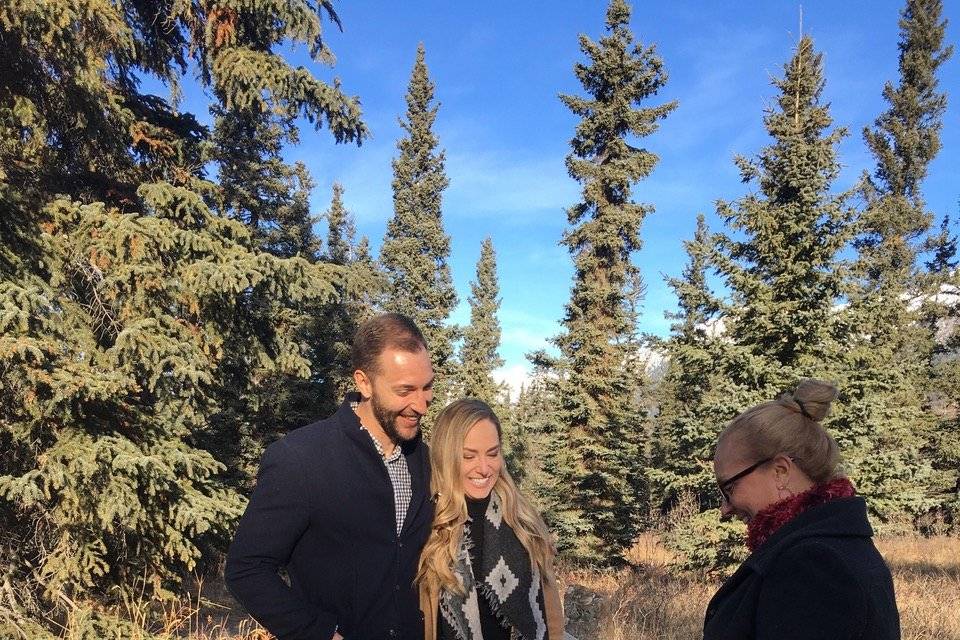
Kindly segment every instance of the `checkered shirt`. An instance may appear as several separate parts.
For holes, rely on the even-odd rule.
[[[379,441],[362,424],[360,428],[367,432],[384,462],[392,485],[395,504],[396,530],[398,536],[401,532],[403,524],[412,496],[412,481],[407,462],[399,445],[395,446],[392,454],[387,458]]]

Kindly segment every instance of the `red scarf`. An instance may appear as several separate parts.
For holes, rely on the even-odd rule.
[[[747,545],[751,552],[755,550],[761,545],[775,532],[785,524],[807,509],[837,499],[855,496],[855,491],[851,482],[846,477],[840,477],[822,484],[815,485],[809,490],[774,503],[758,512],[748,525]]]

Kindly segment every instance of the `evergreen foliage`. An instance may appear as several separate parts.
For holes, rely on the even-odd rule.
[[[404,314],[415,321],[427,340],[437,377],[432,414],[446,404],[448,392],[454,379],[453,349],[457,331],[445,322],[458,302],[449,267],[450,241],[442,225],[442,193],[449,184],[444,167],[445,158],[433,129],[439,107],[434,104],[434,85],[428,75],[424,47],[419,44],[406,96],[407,107],[406,118],[399,123],[407,134],[397,142],[399,154],[392,162],[394,215],[389,222],[379,258],[389,279],[384,310]]]
[[[864,190],[866,206],[860,219],[851,283],[846,294],[850,305],[843,313],[848,345],[844,352],[846,410],[834,424],[850,445],[846,450],[849,471],[858,482],[858,490],[868,498],[872,511],[884,521],[912,519],[934,506],[930,495],[938,492],[929,457],[922,452],[930,437],[933,415],[925,409],[925,389],[936,325],[921,321],[917,301],[936,293],[940,283],[917,272],[917,256],[933,216],[925,208],[920,185],[940,146],[939,135],[947,98],[937,91],[936,70],[951,53],[943,48],[944,24],[940,22],[941,2],[909,0],[902,14],[898,86],[888,82],[882,93],[890,107],[876,119],[875,128],[863,130],[866,142],[878,162],[873,176],[868,177]]]
[[[495,252],[492,240],[487,236],[481,246],[481,252],[476,269],[476,280],[471,283],[471,295],[469,301],[471,312],[470,325],[465,329],[460,361],[460,378],[463,396],[478,398],[495,407],[501,404],[502,390],[493,377],[493,371],[504,363],[498,354],[501,332],[497,314],[500,304]]]
[[[265,114],[226,112],[222,109],[214,109],[218,112],[212,136],[212,159],[217,163],[218,209],[222,214],[242,222],[250,228],[259,248],[279,257],[301,256],[312,260],[319,252],[319,242],[313,231],[314,218],[310,215],[308,197],[314,185],[303,163],[289,165],[282,160],[281,153],[287,138],[281,125]]]
[[[928,515],[933,522],[942,519],[955,533],[960,527],[960,357],[960,333],[956,330],[960,320],[960,276],[957,271],[957,256],[958,238],[951,228],[951,219],[947,215],[943,220],[939,233],[931,237],[927,245],[934,253],[927,263],[925,277],[934,286],[928,286],[927,291],[935,291],[921,308],[922,322],[934,335],[935,343],[929,368],[929,409],[934,411],[937,420],[923,454],[929,459],[934,471],[936,482],[932,496],[936,503],[935,510]]]
[[[139,93],[139,77],[150,73],[175,88],[179,72],[192,60],[224,113],[249,110],[305,117],[330,128],[337,142],[365,136],[357,102],[271,52],[272,45],[289,40],[306,42],[318,57],[324,56],[318,10],[331,10],[328,2],[220,3],[213,9],[191,3],[115,3],[96,0],[82,3],[20,3],[1,7],[3,81],[0,93],[2,228],[0,299],[0,444],[5,452],[0,465],[0,555],[5,583],[19,586],[0,602],[0,636],[33,638],[51,635],[61,622],[96,601],[81,633],[94,637],[115,636],[135,623],[117,621],[111,612],[118,602],[167,595],[184,574],[216,558],[244,504],[234,477],[224,472],[240,453],[225,446],[226,414],[238,415],[240,400],[265,377],[309,373],[294,332],[299,304],[333,297],[340,270],[297,257],[284,258],[261,250],[267,241],[228,213],[249,206],[205,178],[210,161],[227,162],[235,150],[212,152],[208,131],[158,97]],[[272,159],[270,127],[254,130],[263,138],[246,152]],[[277,186],[280,207],[297,206],[303,189]],[[262,173],[271,186],[281,173],[271,166]],[[259,300],[271,300],[269,315],[252,307]],[[255,318],[270,318],[266,326],[254,326]]]
[[[678,297],[679,312],[672,314],[671,337],[661,346],[670,364],[659,388],[658,429],[653,440],[650,472],[653,506],[664,514],[676,505],[682,495],[691,496],[701,511],[717,504],[717,491],[712,467],[713,447],[730,409],[720,401],[729,393],[719,366],[727,356],[723,335],[722,302],[710,291],[707,281],[712,249],[711,236],[703,215],[699,213],[694,239],[684,242],[689,260],[680,278],[668,278],[667,282]]]
[[[500,365],[499,281],[493,241],[483,239],[458,361],[453,356],[460,329],[447,323],[458,301],[448,263],[452,244],[442,224],[446,158],[434,130],[438,109],[422,43],[416,51],[393,169],[393,212],[377,262],[334,183],[329,208],[317,217],[308,204],[313,182],[304,165],[283,160],[305,120],[338,143],[362,143],[369,136],[357,98],[279,55],[281,45],[304,46],[315,63],[333,65],[321,26],[341,26],[331,0],[184,1],[25,0],[0,6],[0,424],[0,638],[149,638],[150,617],[123,619],[133,603],[175,596],[185,576],[217,567],[264,446],[287,430],[332,412],[351,385],[350,345],[357,325],[381,310],[405,313],[425,331],[437,375],[433,413],[455,396],[478,396],[494,406],[503,421],[505,463],[542,511],[563,555],[586,564],[618,563],[643,526],[666,522],[666,541],[691,570],[721,569],[744,559],[741,524],[719,522],[712,457],[718,431],[739,411],[793,387],[802,376],[834,379],[842,392],[827,426],[839,441],[847,470],[882,530],[911,527],[930,533],[960,526],[960,292],[956,236],[947,216],[937,231],[922,189],[939,150],[947,97],[937,78],[949,56],[942,0],[907,0],[900,17],[899,78],[883,87],[886,108],[862,134],[876,164],[850,192],[836,189],[842,128],[834,128],[824,91],[823,59],[805,35],[773,83],[777,94],[763,121],[771,140],[754,159],[736,158],[748,195],[717,205],[727,229],[712,234],[701,214],[681,276],[667,279],[679,302],[669,337],[654,346],[668,361],[652,413],[638,328],[645,285],[633,261],[651,205],[633,202],[633,188],[652,172],[659,158],[640,144],[677,105],[649,105],[668,80],[656,48],[635,42],[626,0],[609,0],[603,38],[579,37],[584,60],[573,69],[585,93],[559,97],[578,119],[565,166],[582,188],[563,238],[576,270],[555,357],[541,350],[527,355],[534,371],[514,403],[491,375]],[[211,129],[178,108],[180,78],[190,68],[211,100]],[[142,91],[147,76],[172,89],[169,100]],[[326,221],[325,246],[315,228]]]
[[[217,188],[214,194],[215,205],[220,214],[242,223],[250,230],[256,249],[283,258],[299,256],[313,263],[317,261],[320,243],[313,231],[314,219],[309,210],[309,193],[313,186],[305,165],[288,165],[281,157],[283,145],[291,136],[275,116],[252,109],[238,110],[215,107],[215,124],[211,141],[211,159],[218,168]],[[238,362],[230,369],[234,384],[225,386],[230,398],[224,397],[207,439],[209,446],[223,448],[218,454],[243,481],[251,481],[264,447],[283,433],[317,416],[315,399],[322,396],[322,386],[304,389],[303,372],[290,373],[261,371],[253,376],[246,376],[247,362]],[[246,318],[257,339],[265,339],[280,326],[297,335],[299,325],[310,318],[301,311],[293,315],[265,291],[250,291],[239,304],[236,312]],[[312,370],[321,363],[308,362]]]
[[[843,128],[826,133],[832,122],[827,106],[819,102],[823,88],[822,59],[809,36],[802,37],[781,76],[771,81],[779,92],[775,105],[766,112],[763,122],[772,140],[754,159],[736,158],[743,182],[756,185],[756,190],[731,203],[720,201],[717,209],[732,232],[707,235],[702,221],[693,242],[687,245],[691,261],[682,279],[671,282],[681,302],[680,314],[666,349],[679,360],[671,365],[664,388],[664,418],[654,460],[666,469],[653,475],[661,487],[660,508],[669,508],[684,490],[700,510],[714,504],[711,462],[716,435],[729,420],[746,408],[781,394],[803,377],[836,378],[842,344],[838,340],[837,318],[834,310],[843,281],[837,253],[850,241],[853,211],[848,204],[850,193],[831,194],[832,183],[840,171],[835,149],[844,132]],[[706,568],[712,563],[725,564],[743,552],[730,527],[719,522],[715,510],[688,515],[677,522],[678,531],[712,540],[719,546],[709,549],[673,538],[672,546],[686,554],[691,567]],[[704,275],[708,267],[718,271],[730,293],[721,304],[708,292]]]
[[[590,64],[577,64],[574,72],[589,96],[561,95],[561,100],[580,118],[566,163],[571,176],[582,184],[582,201],[568,210],[568,223],[574,226],[563,237],[575,263],[574,285],[563,322],[564,333],[556,339],[569,368],[561,396],[562,420],[567,433],[571,464],[557,470],[567,477],[576,538],[573,556],[590,561],[616,561],[621,551],[630,545],[638,530],[644,416],[639,406],[640,381],[631,365],[638,346],[635,340],[635,312],[642,287],[630,255],[641,247],[639,232],[642,220],[653,208],[631,201],[631,185],[649,175],[657,161],[656,154],[628,143],[628,136],[649,136],[676,105],[672,103],[649,107],[640,105],[657,93],[666,81],[666,73],[654,47],[635,43],[629,27],[630,7],[622,0],[612,0],[607,9],[606,34],[597,43],[582,35],[579,43]]]
[[[327,415],[333,412],[343,399],[344,395],[353,388],[350,352],[354,334],[360,323],[374,315],[378,301],[386,286],[384,276],[369,254],[366,236],[356,240],[356,229],[352,213],[345,208],[342,199],[344,190],[340,184],[334,183],[330,207],[325,214],[327,222],[327,249],[323,256],[324,262],[345,268],[345,278],[336,286],[337,298],[311,311],[306,341],[312,362],[317,363],[312,369],[311,381],[304,392],[317,394],[313,401],[317,407],[315,416]]]
[[[731,574],[750,554],[744,542],[746,537],[746,526],[738,520],[723,521],[718,508],[701,511],[700,500],[692,493],[680,493],[674,506],[667,516],[667,525],[662,541],[678,556],[677,569],[715,575]]]
[[[272,53],[272,48],[288,40],[306,43],[314,60],[329,65],[334,58],[322,39],[320,19],[323,13],[338,27],[340,22],[329,1],[250,7],[241,2],[223,4],[212,10],[209,27],[216,30],[205,54],[213,69],[209,79],[217,103],[212,110],[215,118],[210,157],[218,169],[216,200],[220,214],[242,221],[251,231],[258,249],[282,258],[299,256],[315,264],[319,260],[320,242],[312,229],[316,221],[308,208],[312,181],[303,163],[287,164],[281,154],[285,144],[299,142],[298,116],[304,116],[319,126],[325,118],[337,142],[361,142],[369,134],[360,117],[357,100],[341,94],[338,84],[331,86],[321,82]],[[236,459],[229,468],[243,470],[250,479],[265,445],[288,430],[309,422],[330,408],[333,389],[316,376],[275,372],[246,376],[247,362],[238,362],[234,372],[233,396],[222,408],[215,421],[218,427],[210,442],[230,442]],[[317,308],[300,307],[295,314],[284,310],[282,301],[250,294],[244,301],[242,311],[261,340],[279,328],[302,340],[309,339]],[[328,366],[326,359],[314,359],[315,350],[307,350],[308,362],[312,372]],[[343,271],[327,269],[331,276],[330,285],[342,290]]]
[[[514,447],[510,470],[522,484],[524,490],[535,497],[538,506],[550,530],[555,536],[559,552],[571,554],[581,531],[582,518],[571,507],[566,470],[573,466],[573,456],[566,430],[561,421],[560,407],[562,370],[559,361],[541,349],[525,355],[533,368],[526,385],[522,388],[511,414],[512,422],[516,427],[517,441],[524,444],[522,450]]]
[[[831,194],[831,187],[840,170],[835,148],[846,132],[841,127],[826,133],[832,122],[827,105],[819,101],[823,88],[822,55],[815,51],[812,39],[803,35],[782,76],[771,81],[779,92],[775,106],[765,114],[764,124],[773,141],[753,160],[737,157],[743,182],[755,184],[758,189],[733,203],[719,202],[718,211],[735,235],[717,234],[717,265],[731,291],[726,334],[738,349],[727,364],[727,375],[742,391],[735,403],[742,408],[770,398],[791,387],[799,377],[831,377],[828,364],[836,361],[840,346],[833,337],[836,320],[833,310],[842,286],[837,254],[850,241],[852,210],[848,204],[850,193]]]

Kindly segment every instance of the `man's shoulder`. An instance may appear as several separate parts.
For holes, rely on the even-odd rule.
[[[270,448],[282,450],[308,451],[321,450],[337,446],[344,441],[345,430],[350,426],[345,413],[341,410],[332,415],[295,429],[289,432],[272,444]]]

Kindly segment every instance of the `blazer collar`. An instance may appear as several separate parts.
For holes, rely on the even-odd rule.
[[[411,486],[412,492],[410,504],[405,518],[402,533],[414,522],[427,500],[430,484],[430,467],[428,459],[427,445],[423,440],[423,433],[419,431],[413,439],[402,442],[400,446],[407,463],[411,478]],[[344,400],[336,414],[338,423],[361,450],[365,454],[373,457],[382,464],[382,459],[377,452],[369,434],[362,429],[360,421],[352,407],[361,400],[360,394],[356,392],[346,393]],[[377,479],[390,481],[385,474],[377,474]]]

